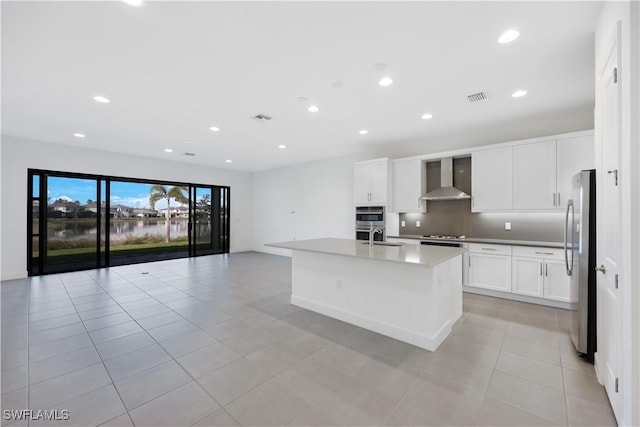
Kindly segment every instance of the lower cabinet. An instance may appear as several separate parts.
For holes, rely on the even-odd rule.
[[[562,249],[550,248],[469,243],[469,277],[468,286],[570,303],[577,301],[577,295],[571,293],[570,278],[566,273]]]
[[[562,249],[527,247],[513,247],[513,256],[512,291],[514,293],[565,302],[575,302],[577,297],[571,294],[570,277],[566,273]]]
[[[506,292],[511,292],[511,247],[507,245],[487,245],[471,243],[469,246],[469,277],[468,286],[483,288]]]

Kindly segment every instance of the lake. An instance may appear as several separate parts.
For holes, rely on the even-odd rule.
[[[57,220],[48,222],[48,240],[57,240],[96,239],[97,229],[95,225],[95,220],[70,220]],[[142,236],[146,234],[165,234],[165,228],[166,220],[162,219],[146,219],[144,220],[110,220],[110,238],[112,241],[124,238],[128,235],[135,236]],[[170,220],[170,234],[172,239],[181,236],[186,236],[188,232],[188,219],[184,218],[176,218]]]

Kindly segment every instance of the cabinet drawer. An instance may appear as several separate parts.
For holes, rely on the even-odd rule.
[[[511,255],[511,246],[509,245],[488,244],[476,243],[469,243],[469,252],[499,255]]]
[[[529,257],[551,259],[564,260],[564,254],[563,249],[559,248],[531,247],[527,246],[513,246],[512,250],[513,256],[524,257]]]

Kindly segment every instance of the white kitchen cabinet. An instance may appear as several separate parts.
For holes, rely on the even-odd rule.
[[[570,278],[566,273],[566,269],[564,261],[554,260],[545,260],[544,294],[544,298],[554,300],[566,302],[577,302],[578,297],[576,293],[577,289],[573,290],[570,284]]]
[[[513,261],[512,292],[525,295],[541,297],[546,299],[565,302],[576,302],[577,295],[571,295],[570,277],[566,273],[562,249],[519,246],[513,246]]]
[[[527,295],[537,297],[543,297],[543,274],[544,264],[541,259],[520,257],[512,257],[512,292],[518,294]]]
[[[483,150],[472,153],[472,212],[493,211],[500,211],[511,210],[513,207],[513,147],[506,147],[497,149]]]
[[[426,201],[419,200],[425,194],[426,184],[426,167],[423,161],[419,159],[399,159],[393,161],[393,211],[400,213],[413,213],[426,212]]]
[[[511,292],[511,247],[507,245],[489,245],[473,243],[469,245],[469,273],[468,286],[488,289],[506,292]]]
[[[359,162],[354,165],[354,195],[356,205],[387,205],[389,201],[391,189],[391,181],[389,176],[390,166],[390,161],[387,157],[386,158]]]
[[[513,208],[517,210],[552,210],[557,208],[556,187],[556,140],[546,141],[514,146],[513,156],[514,160],[513,169],[514,182],[513,187]]]
[[[593,134],[557,140],[557,194],[558,200],[557,205],[558,209],[564,210],[567,200],[571,197],[572,185],[572,177],[580,171],[587,169],[595,169],[595,151]]]

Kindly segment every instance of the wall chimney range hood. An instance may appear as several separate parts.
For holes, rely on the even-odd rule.
[[[453,186],[453,157],[441,158],[441,187],[429,192],[420,199],[423,200],[432,201],[441,200],[455,200],[470,199],[470,195],[459,189]]]

